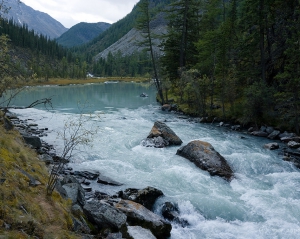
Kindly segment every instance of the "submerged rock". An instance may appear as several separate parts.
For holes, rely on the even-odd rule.
[[[177,150],[177,155],[184,157],[194,163],[198,167],[209,172],[213,176],[217,175],[226,179],[227,180],[231,180],[233,176],[233,172],[225,159],[214,149],[212,145],[206,142],[197,140],[191,142]]]
[[[177,136],[173,130],[168,127],[165,123],[158,121],[156,121],[149,134],[147,138],[143,141],[143,145],[147,146],[147,145],[160,148],[165,147],[169,145],[180,145],[182,144],[182,140]]]
[[[277,143],[267,143],[269,144],[265,144],[264,147],[265,148],[270,150],[274,150],[279,148],[279,144]]]
[[[180,218],[180,212],[178,207],[176,204],[169,202],[165,202],[163,205],[162,209],[162,213],[163,217],[170,221],[172,221],[179,224],[183,227],[185,227],[189,225],[188,221],[184,219]]]

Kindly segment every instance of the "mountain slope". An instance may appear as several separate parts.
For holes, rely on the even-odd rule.
[[[67,32],[63,33],[60,37],[56,39],[57,42],[63,46],[67,47],[71,47],[79,45],[86,43],[90,41],[109,28],[111,24],[103,22],[95,23],[87,23],[81,22],[70,28]]]
[[[132,28],[126,35],[121,38],[116,42],[98,54],[96,55],[95,60],[99,60],[101,58],[106,58],[110,51],[113,55],[117,53],[117,52],[121,52],[122,56],[132,55],[135,51],[141,52],[144,48],[139,45],[139,43],[145,40],[141,33],[141,32],[134,28]],[[167,25],[164,16],[166,14],[160,13],[159,13],[154,21],[151,22],[151,27],[152,33],[156,35],[156,36],[160,36],[167,33]],[[153,40],[154,51],[157,53],[161,53],[159,46],[162,40],[158,37]]]
[[[141,3],[139,1],[134,7],[132,11],[126,16],[124,18],[113,24],[111,26],[108,30],[101,34],[90,42],[84,45],[74,49],[75,52],[82,53],[88,53],[88,58],[90,61],[90,57],[94,57],[118,41],[127,34],[129,33],[129,38],[131,34],[133,35],[136,33],[132,29],[136,26],[136,22],[140,13],[139,13],[137,5]],[[169,4],[176,0],[151,0],[158,9],[163,9]],[[126,46],[124,43],[123,45],[125,48]],[[132,30],[130,34],[129,32]],[[99,58],[99,56],[96,57]],[[127,46],[130,47],[132,46]]]
[[[21,25],[25,24],[28,25],[28,28],[33,30],[38,33],[49,37],[53,39],[58,37],[68,30],[68,29],[64,27],[61,23],[57,21],[47,14],[39,11],[37,11],[21,2],[19,5],[17,0],[9,0],[6,4],[10,9],[8,13],[3,15],[3,17],[9,19],[13,18],[15,22],[19,23]]]

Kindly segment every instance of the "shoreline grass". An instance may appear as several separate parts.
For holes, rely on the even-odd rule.
[[[149,78],[137,77],[100,77],[98,78],[91,78],[81,79],[61,78],[51,78],[47,80],[41,79],[36,79],[27,83],[28,86],[49,85],[63,85],[82,84],[101,83],[112,81],[125,82],[133,82],[140,83],[149,82]]]

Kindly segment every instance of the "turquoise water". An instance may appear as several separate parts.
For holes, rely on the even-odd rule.
[[[23,118],[30,118],[35,120],[41,127],[49,127],[48,136],[43,138],[47,142],[54,144],[58,151],[62,149],[62,141],[57,134],[63,130],[63,125],[70,117],[74,119],[80,111],[78,106],[86,105],[82,108],[85,113],[91,113],[92,118],[86,125],[99,129],[98,133],[93,136],[92,147],[84,147],[77,151],[72,160],[71,166],[77,170],[98,170],[105,175],[125,184],[117,188],[92,184],[95,189],[111,193],[130,187],[141,188],[152,186],[162,190],[165,196],[159,199],[154,209],[159,214],[162,202],[169,201],[178,203],[181,213],[181,217],[189,222],[189,226],[184,228],[174,223],[170,239],[233,238],[299,238],[300,228],[300,172],[291,164],[284,161],[278,156],[278,152],[265,150],[262,146],[268,140],[244,135],[246,139],[241,139],[241,134],[206,124],[191,123],[187,120],[178,118],[175,114],[162,112],[155,100],[155,89],[150,86],[132,83],[118,83],[116,84],[103,84],[59,87],[32,87],[23,92],[14,104],[20,106],[25,106],[37,99],[53,96],[53,109],[47,111],[42,106],[33,109],[19,110],[13,110]],[[139,143],[147,136],[156,120],[166,120],[167,125],[182,139],[184,145],[195,138],[211,143],[218,152],[225,157],[235,173],[236,178],[229,183],[218,177],[212,177],[185,159],[176,155],[177,147],[159,149],[142,147]],[[146,98],[138,97],[143,91],[150,96]]]

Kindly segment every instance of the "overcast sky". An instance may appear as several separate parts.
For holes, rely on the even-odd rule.
[[[86,22],[90,23],[103,22],[112,23],[116,22],[126,16],[131,11],[134,6],[139,0],[21,0],[22,2],[36,10],[47,13],[52,17],[64,25],[65,27],[69,28],[76,24],[80,22]]]

